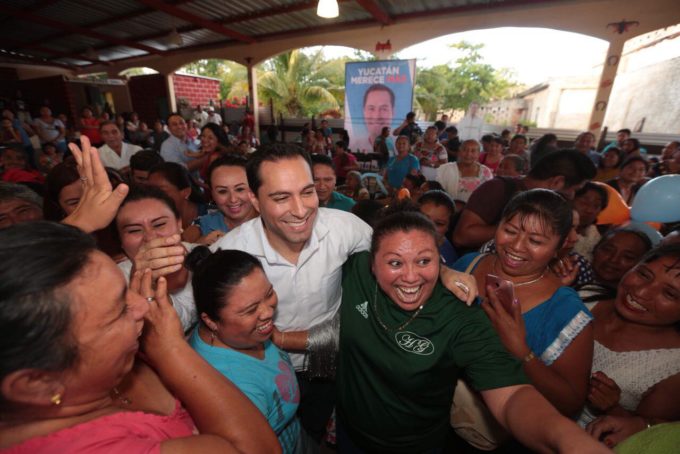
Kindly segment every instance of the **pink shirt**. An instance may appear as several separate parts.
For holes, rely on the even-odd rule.
[[[0,451],[3,454],[27,454],[86,453],[90,454],[107,453],[144,454],[160,454],[160,443],[166,440],[190,436],[198,433],[190,416],[181,406],[180,402],[176,401],[175,409],[171,415],[165,416],[141,412],[119,412],[77,425],[43,436],[34,438]]]

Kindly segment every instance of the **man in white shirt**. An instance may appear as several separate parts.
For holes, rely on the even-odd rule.
[[[98,150],[101,162],[106,167],[110,167],[123,172],[128,172],[130,163],[130,157],[142,149],[141,147],[123,142],[123,133],[113,121],[105,121],[100,124],[100,134],[105,144],[101,146]]]
[[[208,110],[208,116],[207,123],[213,123],[219,126],[221,126],[222,122],[222,119],[220,114],[216,112],[215,111],[213,107],[209,107]]]
[[[256,256],[261,262],[267,275],[277,293],[279,301],[275,323],[280,331],[308,331],[311,327],[333,320],[340,306],[342,266],[350,254],[369,249],[372,230],[369,226],[353,214],[338,210],[320,208],[309,160],[300,147],[292,144],[271,144],[262,147],[252,155],[248,165],[248,181],[254,195],[253,202],[261,216],[247,222],[230,232],[213,245],[212,249],[239,249]],[[306,373],[310,359],[309,353],[294,353],[290,356],[299,376],[302,398],[299,414],[304,428],[319,443],[334,404],[334,388],[332,380],[319,380]]]
[[[467,112],[457,125],[458,133],[461,141],[470,139],[479,140],[482,134],[482,129],[484,125],[484,121],[482,117],[478,116],[479,104],[475,102],[471,102]]]
[[[199,129],[206,125],[208,121],[208,113],[202,109],[201,105],[197,105],[193,115],[193,119],[197,122]]]

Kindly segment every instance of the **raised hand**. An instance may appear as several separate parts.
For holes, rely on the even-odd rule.
[[[129,192],[128,185],[120,184],[114,191],[109,180],[96,148],[92,147],[87,136],[81,136],[82,151],[77,145],[70,143],[69,147],[78,165],[77,167],[84,191],[79,203],[74,212],[64,219],[63,223],[75,226],[88,233],[105,228],[114,219],[119,207]]]

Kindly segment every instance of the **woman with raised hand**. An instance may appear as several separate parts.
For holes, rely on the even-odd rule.
[[[38,222],[12,227],[0,232],[0,261],[5,265],[0,272],[0,367],[0,449],[3,453],[106,452],[146,453],[151,452],[185,453],[204,452],[279,452],[278,442],[265,420],[238,389],[196,354],[184,340],[178,319],[166,297],[165,279],[158,279],[156,290],[152,289],[150,272],[136,272],[128,289],[122,274],[111,259],[97,250],[92,237],[72,227],[46,222]],[[140,345],[140,337],[145,360],[141,362],[136,355]]]
[[[495,235],[496,252],[492,254],[466,254],[453,267],[458,270],[467,270],[473,274],[485,302],[481,305],[496,329],[504,345],[513,356],[522,362],[524,371],[536,388],[564,415],[574,416],[585,403],[593,348],[592,317],[572,288],[563,285],[559,277],[550,271],[549,264],[557,256],[572,229],[572,209],[567,201],[556,192],[544,189],[534,189],[517,194],[507,205]],[[514,295],[508,294],[504,305],[486,283],[489,274],[511,283]]]
[[[588,401],[578,421],[584,425],[591,423],[588,429],[611,447],[630,435],[630,431],[618,431],[608,426],[610,421],[603,418],[593,421],[595,416],[623,416],[637,419],[638,431],[659,422],[680,420],[680,395],[677,391],[680,386],[680,264],[680,245],[667,245],[651,250],[620,281],[615,298],[598,302],[593,306],[595,345]]]
[[[275,290],[267,278],[258,259],[247,253],[236,250],[219,250],[212,255],[206,247],[197,247],[187,258],[187,265],[194,271],[192,281],[197,309],[200,315],[200,321],[190,338],[190,344],[201,356],[236,385],[264,415],[277,435],[284,453],[300,452],[300,424],[296,416],[300,395],[294,369],[287,353],[277,348],[270,340],[274,329],[273,319],[278,301]]]

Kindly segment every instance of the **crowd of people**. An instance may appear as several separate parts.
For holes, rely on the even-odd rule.
[[[452,430],[452,400],[462,381],[469,386],[511,439],[498,449],[510,452],[606,452],[653,425],[678,432],[680,371],[680,248],[677,220],[652,225],[626,219],[602,223],[611,206],[628,208],[654,179],[680,172],[680,142],[671,142],[655,157],[625,130],[598,152],[594,135],[584,131],[568,149],[552,133],[530,142],[525,129],[511,136],[482,135],[478,122],[467,120],[464,138],[446,117],[422,131],[411,112],[398,128],[378,130],[366,157],[351,151],[349,139],[322,121],[319,128],[305,126],[297,143],[282,143],[274,129],[260,145],[249,113],[231,136],[217,111],[198,107],[190,119],[175,112],[149,130],[136,114],[111,120],[95,117],[91,108],[82,109],[79,137],[69,136],[46,106],[31,125],[7,108],[3,113],[2,181],[0,185],[0,365],[0,452],[182,452],[313,453],[323,445],[342,453],[395,452],[442,452],[461,448],[465,434]],[[47,140],[37,153],[29,139],[34,133]],[[361,165],[375,160],[378,169]]]

